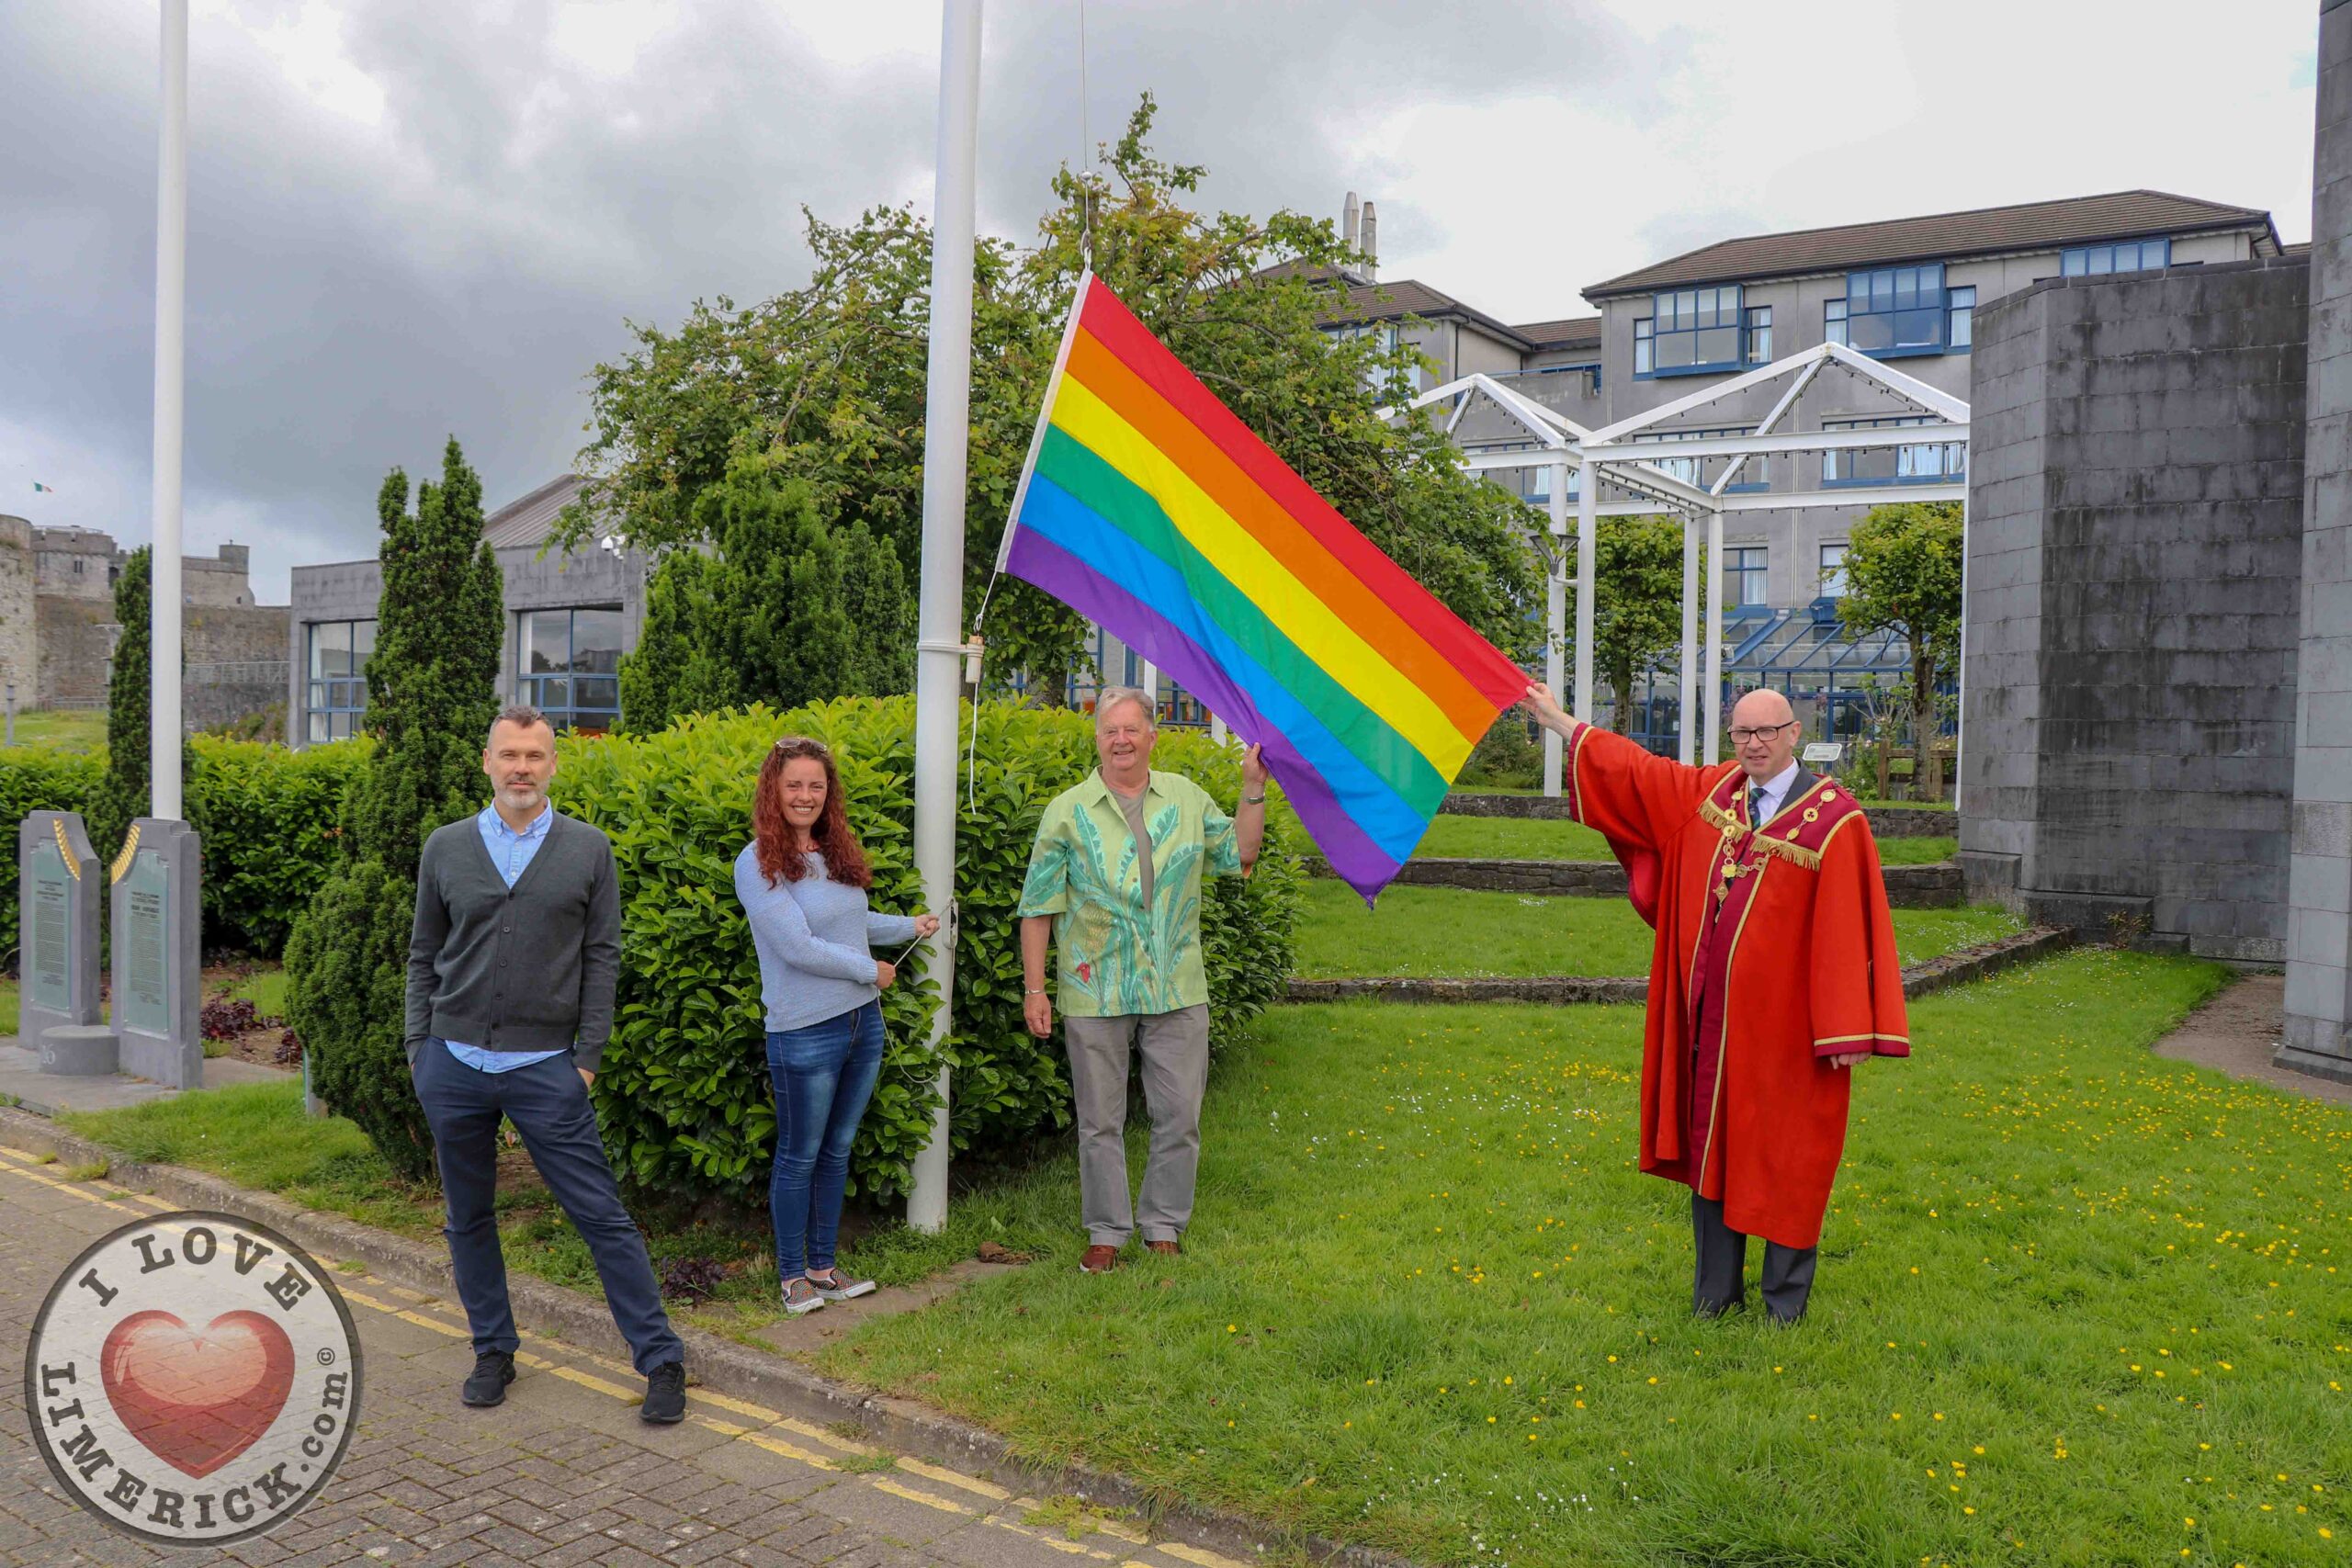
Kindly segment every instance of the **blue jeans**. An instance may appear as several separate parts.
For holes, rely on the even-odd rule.
[[[495,1220],[496,1129],[502,1114],[516,1127],[540,1176],[592,1252],[609,1308],[640,1372],[684,1358],[684,1348],[667,1319],[642,1236],[623,1205],[605,1156],[591,1100],[570,1052],[500,1074],[482,1071],[458,1061],[438,1037],[425,1040],[412,1077],[432,1131],[446,1199],[447,1238],[458,1291],[471,1326],[475,1351],[514,1353],[519,1348]]]
[[[780,1280],[788,1281],[812,1269],[822,1271],[833,1265],[849,1161],[856,1133],[877,1078],[885,1044],[881,1010],[878,1000],[803,1029],[768,1033],[767,1055],[775,1099],[775,1134],[770,1199]]]

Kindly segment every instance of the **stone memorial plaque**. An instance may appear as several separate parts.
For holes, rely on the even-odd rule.
[[[37,842],[28,867],[31,889],[21,945],[23,976],[28,998],[36,1007],[64,1014],[72,1010],[74,937],[73,903],[77,878],[55,841]]]
[[[78,813],[42,810],[28,814],[18,828],[19,930],[17,936],[22,987],[18,1032],[27,1047],[37,1049],[45,1031],[52,1028],[90,1026],[99,1023],[99,901],[107,883]]]
[[[203,1087],[203,1055],[199,1027],[201,865],[198,835],[184,822],[142,818],[133,822],[125,848],[111,868],[113,1025],[120,1040],[120,1070],[177,1089]]]
[[[126,906],[124,931],[129,949],[122,965],[125,985],[117,994],[117,1026],[159,1034],[171,1032],[172,931],[174,914],[169,905],[170,871],[164,856],[150,849],[138,852],[115,890]]]

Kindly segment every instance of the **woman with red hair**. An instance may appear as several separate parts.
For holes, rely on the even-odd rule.
[[[784,1307],[796,1315],[872,1292],[874,1281],[843,1275],[833,1260],[848,1164],[858,1126],[878,1076],[885,1043],[878,993],[894,983],[894,964],[872,956],[872,947],[907,944],[939,929],[934,916],[885,916],[869,910],[870,864],[847,821],[832,753],[817,739],[789,736],[776,742],[761,769],[753,807],[753,840],[740,853],[733,868],[737,893],[750,918],[761,972],[776,1127],[770,1198]]]

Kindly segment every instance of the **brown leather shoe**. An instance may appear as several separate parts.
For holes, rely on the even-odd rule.
[[[1081,1272],[1089,1274],[1107,1273],[1116,1267],[1119,1249],[1109,1245],[1091,1245],[1083,1253],[1080,1264]]]
[[[1172,1257],[1181,1255],[1181,1247],[1178,1241],[1170,1239],[1148,1241],[1146,1245],[1148,1251],[1160,1256]]]

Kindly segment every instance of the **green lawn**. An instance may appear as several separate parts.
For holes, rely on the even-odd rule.
[[[87,751],[104,746],[107,716],[103,709],[87,710],[41,710],[21,711],[16,716],[16,740],[17,744],[40,745],[70,751]]]
[[[1563,819],[1527,819],[1439,815],[1415,852],[1415,858],[1442,857],[1606,861],[1612,859],[1603,837],[1591,829]],[[1881,839],[1877,843],[1883,864],[1928,863],[1951,858],[1957,851],[1955,838]]]
[[[1320,879],[1306,884],[1305,910],[1296,933],[1296,972],[1304,976],[1453,976],[1641,975],[1648,972],[1653,934],[1623,898],[1528,896],[1444,887],[1391,886],[1370,912],[1344,884]],[[1894,910],[1899,954],[1908,964],[2015,931],[2020,922],[1997,908]]]
[[[984,1281],[923,1313],[878,1321],[820,1356],[825,1371],[989,1422],[1030,1455],[1106,1465],[1167,1492],[1442,1564],[2335,1564],[2352,1536],[2352,1326],[2337,1270],[2348,1235],[2352,1112],[2148,1056],[2145,1045],[2224,978],[2217,965],[2096,951],[1922,1001],[1911,1014],[1917,1055],[1860,1068],[1847,1166],[1835,1193],[1813,1313],[1792,1332],[1750,1314],[1707,1325],[1690,1318],[1686,1195],[1633,1170],[1640,1014],[1632,1009],[1340,1007],[1275,1010],[1212,1087],[1198,1211],[1181,1262],[1140,1259],[1110,1279],[1082,1279],[1071,1162],[959,1204],[1026,1244],[1050,1237],[1050,1264]]]

